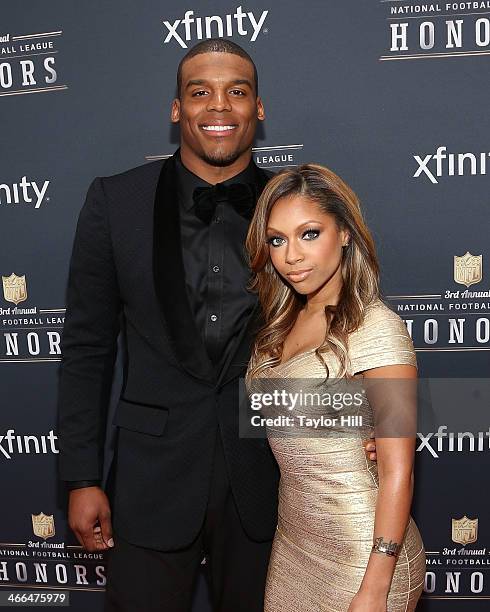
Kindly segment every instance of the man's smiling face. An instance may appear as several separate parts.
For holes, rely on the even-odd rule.
[[[242,159],[248,161],[255,134],[257,121],[265,118],[263,105],[255,90],[253,65],[246,59],[234,54],[221,52],[211,52],[199,54],[185,61],[182,67],[180,99],[175,99],[172,105],[171,120],[175,123],[180,123],[182,155],[198,160],[212,166],[229,166]]]

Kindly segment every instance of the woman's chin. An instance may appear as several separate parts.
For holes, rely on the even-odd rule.
[[[305,282],[299,282],[295,283],[289,282],[290,287],[299,294],[302,295],[307,295],[313,292],[314,292],[314,288],[310,287],[312,286]]]

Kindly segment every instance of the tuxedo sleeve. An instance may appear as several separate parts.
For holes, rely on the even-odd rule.
[[[121,303],[114,261],[103,179],[96,178],[90,186],[78,220],[70,263],[66,302],[66,312],[62,343],[62,357],[60,373],[58,401],[58,426],[60,453],[59,471],[61,479],[66,481],[101,480],[107,411],[117,348]]]

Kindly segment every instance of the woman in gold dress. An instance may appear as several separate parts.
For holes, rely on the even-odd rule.
[[[258,202],[246,242],[254,275],[252,287],[259,295],[264,323],[257,336],[247,374],[248,387],[281,381],[283,388],[293,392],[297,380],[360,380],[367,385],[390,381],[414,382],[417,376],[415,352],[405,325],[380,299],[378,265],[373,240],[364,222],[356,195],[339,177],[325,167],[310,164],[281,172],[269,182]],[[346,433],[347,427],[323,436],[305,426],[301,435],[280,435],[279,427],[267,426],[268,439],[281,471],[278,523],[270,560],[265,597],[265,612],[406,612],[414,610],[423,587],[425,572],[425,554],[420,534],[410,515],[413,486],[414,432],[376,434],[377,464],[366,458],[363,441],[368,436],[385,392],[367,392],[357,413],[363,416],[363,425]],[[394,409],[398,397],[389,398],[389,410]]]

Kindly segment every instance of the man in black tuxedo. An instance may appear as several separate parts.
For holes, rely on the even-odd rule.
[[[252,148],[257,122],[264,120],[264,109],[257,91],[257,71],[247,52],[228,40],[214,39],[201,42],[187,53],[178,69],[178,96],[171,107],[171,121],[180,124],[181,147],[170,159],[146,164],[118,175],[93,180],[79,218],[70,266],[59,395],[60,472],[69,489],[69,523],[83,546],[92,551],[109,549],[106,610],[188,611],[198,567],[206,554],[214,611],[262,611],[266,570],[276,523],[278,470],[266,440],[240,438],[238,428],[238,380],[245,372],[259,312],[255,296],[246,290],[249,274],[243,244],[255,203],[270,176],[252,162]],[[106,414],[119,331],[125,344],[124,387],[113,419],[118,431],[109,497],[101,487]]]

